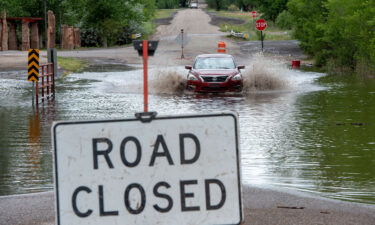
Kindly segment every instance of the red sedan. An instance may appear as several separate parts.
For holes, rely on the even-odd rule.
[[[246,68],[243,66],[236,66],[234,59],[231,55],[225,54],[205,54],[199,55],[196,58],[193,66],[185,66],[185,68],[189,70],[187,77],[187,90],[198,92],[241,92],[243,85],[242,76],[240,70]]]

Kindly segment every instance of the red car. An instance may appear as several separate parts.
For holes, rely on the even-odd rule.
[[[246,68],[243,66],[236,66],[233,56],[226,54],[203,54],[197,56],[193,66],[185,66],[185,68],[189,70],[187,77],[187,90],[198,92],[241,92],[243,87],[242,76],[240,70]]]

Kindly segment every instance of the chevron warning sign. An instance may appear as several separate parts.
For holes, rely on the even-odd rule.
[[[28,81],[38,81],[39,79],[39,67],[40,69],[39,62],[39,49],[29,49],[28,56]]]

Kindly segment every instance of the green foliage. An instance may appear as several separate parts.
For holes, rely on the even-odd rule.
[[[254,9],[259,6],[259,5],[261,1],[262,0],[236,0],[235,3],[239,8],[245,11],[250,11]]]
[[[279,14],[276,20],[276,25],[283,29],[288,29],[288,30],[292,29],[293,23],[293,16],[286,10],[283,11],[283,12]]]
[[[293,17],[296,38],[301,40],[301,45],[307,52],[315,57],[317,64],[321,66],[328,65],[332,68],[338,67],[345,68],[345,70],[358,70],[362,73],[373,73],[375,66],[375,2],[368,0],[290,0],[288,4],[289,11]]]
[[[67,24],[73,26],[80,27],[82,31],[82,41],[83,45],[93,46],[104,45],[102,46],[112,45],[118,43],[120,39],[123,42],[124,29],[138,33],[144,31],[143,25],[146,21],[150,21],[154,16],[156,5],[155,0],[47,0],[0,0],[0,9],[5,9],[10,17],[20,17],[24,16],[31,17],[40,17],[44,18],[45,14],[44,7],[46,3],[47,10],[52,10],[55,14],[58,28],[62,24]],[[57,37],[61,37],[58,33]],[[169,0],[172,1],[179,1],[177,0]],[[42,26],[42,33],[44,30]]]
[[[275,23],[276,19],[280,13],[287,9],[287,6],[288,0],[262,0],[259,5],[264,18],[267,19],[271,20]]]
[[[156,0],[156,4],[159,9],[170,9],[177,8],[179,5],[179,0]]]
[[[228,6],[228,11],[234,12],[235,11],[239,11],[239,9],[236,5],[232,4]]]
[[[225,9],[227,9],[230,0],[206,0],[206,2],[208,5],[208,7],[214,9],[218,11]]]

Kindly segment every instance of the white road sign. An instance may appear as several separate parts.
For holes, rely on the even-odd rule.
[[[150,122],[142,122],[137,119],[98,121],[58,122],[54,124],[52,129],[53,135],[55,167],[56,217],[57,225],[105,225],[122,224],[126,225],[149,224],[172,225],[170,224],[189,225],[239,224],[242,220],[239,142],[237,116],[231,113],[222,114],[197,115],[166,117],[156,117]]]

